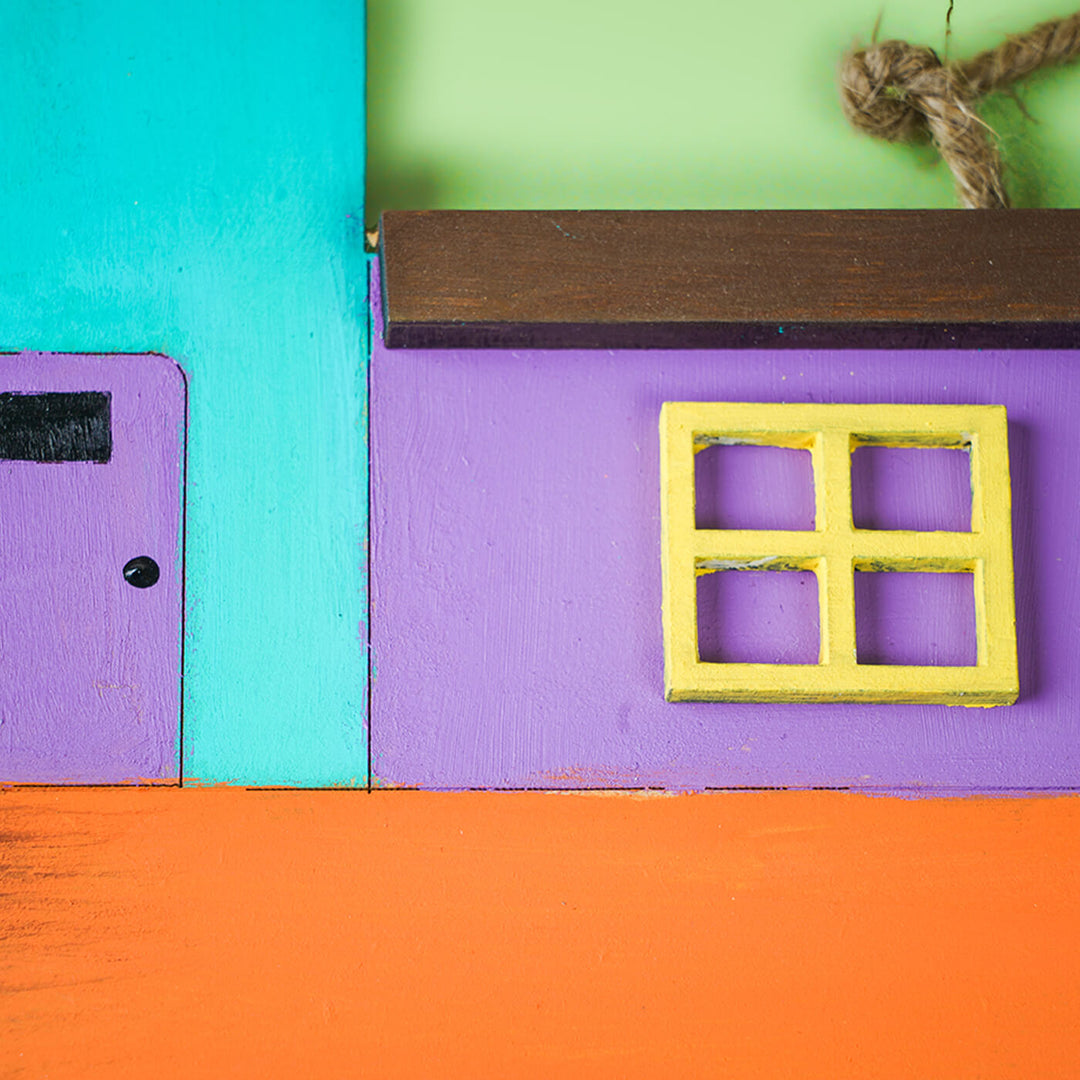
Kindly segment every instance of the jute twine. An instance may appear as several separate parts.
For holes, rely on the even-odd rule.
[[[933,49],[890,39],[846,56],[841,73],[842,100],[845,113],[857,129],[890,141],[912,141],[929,136],[954,175],[960,200],[966,208],[1005,208],[1010,204],[1002,179],[1002,165],[993,131],[976,115],[975,102],[985,94],[1011,86],[1017,80],[1041,68],[1065,63],[1080,56],[1080,13],[1046,22],[966,61],[942,63]]]

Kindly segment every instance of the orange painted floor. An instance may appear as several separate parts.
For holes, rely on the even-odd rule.
[[[0,1076],[17,1078],[232,1077],[973,1077],[1077,1077],[1080,1047],[1080,799],[901,801],[828,793],[717,794],[690,796],[292,792],[157,789],[0,790]]]

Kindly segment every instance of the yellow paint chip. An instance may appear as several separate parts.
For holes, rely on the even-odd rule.
[[[661,499],[665,692],[668,701],[820,702],[847,701],[988,706],[1014,703],[1018,694],[1006,410],[1003,406],[792,404],[666,402],[661,409]],[[820,650],[818,664],[712,663],[699,660],[696,580],[699,575],[734,568],[814,571],[819,588]],[[969,666],[860,665],[856,656],[854,574],[857,570],[972,573],[975,595],[977,662]],[[854,528],[851,503],[851,453],[858,445],[965,448],[970,456],[972,499],[970,532],[875,530]],[[811,452],[815,486],[815,530],[696,529],[694,455],[707,446],[731,443],[806,449]]]

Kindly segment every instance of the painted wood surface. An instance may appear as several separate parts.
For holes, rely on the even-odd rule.
[[[666,402],[660,410],[660,499],[665,679],[667,701],[769,702],[932,703],[959,706],[1010,706],[1017,700],[1018,688],[1007,418],[1003,406]],[[819,602],[812,610],[819,641],[817,655],[802,663],[763,663],[702,656],[699,641],[699,598],[711,575],[746,572],[811,573]],[[968,579],[973,655],[966,663],[873,663],[859,650],[859,579],[915,574],[932,582],[936,573]],[[772,449],[811,453],[815,509],[812,529],[708,528],[697,522],[697,459],[701,453],[729,453],[733,446],[763,445]],[[852,457],[860,443],[886,450],[956,451],[967,457],[968,518],[957,531],[862,528],[854,524]],[[914,613],[900,604],[881,613],[901,626],[913,620]],[[732,608],[715,613],[724,626],[759,613]],[[751,492],[767,505],[774,497],[767,485]]]
[[[152,6],[129,0],[87,5],[70,0],[12,0],[0,9],[0,66],[5,73],[0,181],[5,223],[0,235],[0,348],[85,352],[160,352],[174,357],[190,375],[191,411],[185,762],[188,778],[252,783],[365,784],[366,452],[363,261],[360,221],[364,160],[364,8],[351,0],[282,0]]]
[[[1080,799],[898,801],[829,793],[772,793],[662,797],[519,794],[256,792],[222,789],[0,791],[0,941],[0,1073],[13,1080],[215,1076],[311,1077],[753,1077],[1068,1080],[1076,1074],[1080,1001]]]
[[[777,347],[1075,347],[1080,340],[1075,280],[1080,270],[1080,211],[1066,210],[983,215],[944,211],[658,211],[406,212],[384,214],[381,229],[385,339],[390,347],[614,348]]]
[[[377,336],[372,357],[373,641],[372,758],[376,783],[428,787],[844,787],[922,793],[1075,788],[1080,781],[1076,739],[1080,674],[1073,657],[1078,586],[1073,557],[1080,512],[1073,494],[1078,484],[1080,381],[1074,353],[1045,351],[619,351],[388,350]],[[658,419],[665,400],[1002,404],[1008,408],[1020,693],[1016,706],[974,711],[943,706],[779,705],[663,701]],[[906,598],[884,596],[880,615],[897,614],[918,639],[923,621]],[[795,634],[790,615],[776,614],[780,633]],[[872,485],[889,488],[893,481],[879,471]],[[946,517],[957,509],[942,486]]]
[[[369,0],[372,45],[369,210],[432,208],[659,208],[954,207],[956,203],[949,174],[931,147],[886,144],[859,134],[847,124],[839,108],[839,65],[845,50],[869,43],[880,13],[879,41],[897,38],[930,46],[949,58],[964,59],[1042,21],[1076,9],[1058,0],[911,0],[884,6],[862,0],[831,0],[826,4],[779,0],[766,4],[670,0],[660,17],[652,0]],[[979,112],[1002,140],[1010,191],[1019,206],[1080,206],[1080,71],[1075,66],[1026,79],[1016,86],[1023,109],[1007,94],[993,95]]]
[[[0,612],[0,781],[99,783],[180,778],[181,641],[183,597],[182,513],[187,390],[183,372],[163,356],[69,356],[26,353],[0,357],[0,389],[5,399],[0,424]],[[28,402],[48,405],[55,395],[89,394],[99,397],[98,412],[81,417],[28,409]],[[149,587],[132,587],[123,572],[132,559],[151,557],[160,575]]]

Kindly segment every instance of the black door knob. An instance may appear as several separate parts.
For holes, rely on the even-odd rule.
[[[160,578],[160,569],[154,559],[148,556],[139,556],[128,561],[123,568],[124,579],[132,586],[142,589],[152,587]]]

